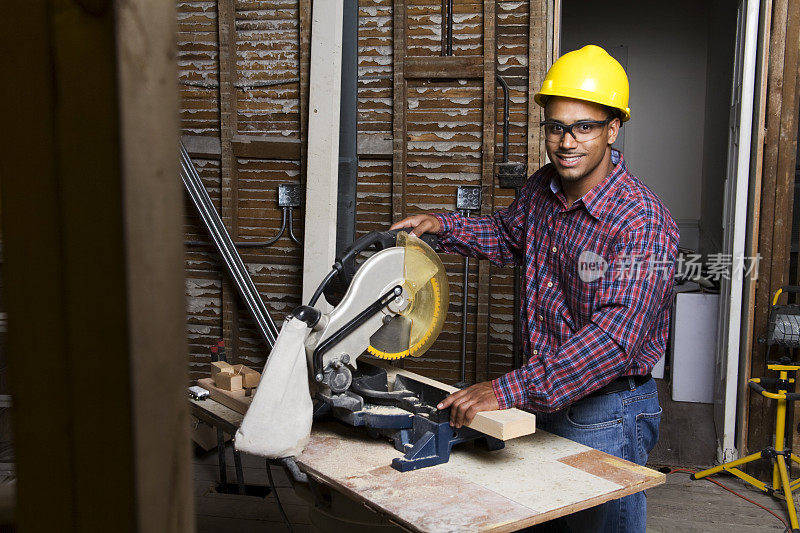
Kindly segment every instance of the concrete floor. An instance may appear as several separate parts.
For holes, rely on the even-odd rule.
[[[716,456],[716,439],[713,418],[713,405],[709,404],[672,401],[669,381],[656,379],[659,395],[659,401],[663,409],[658,442],[650,454],[649,463],[656,465],[679,465],[685,467],[704,467],[714,463]]]

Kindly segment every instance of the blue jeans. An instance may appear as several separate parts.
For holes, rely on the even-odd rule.
[[[631,379],[629,385],[630,390],[585,398],[556,413],[537,413],[537,428],[544,430],[641,465],[645,465],[649,453],[657,442],[661,413],[655,381],[651,379],[637,388]],[[579,512],[564,518],[561,524],[553,524],[551,530],[579,532],[583,531],[600,532],[646,532],[646,496],[643,491],[638,493]]]

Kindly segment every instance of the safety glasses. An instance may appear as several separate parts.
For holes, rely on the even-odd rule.
[[[584,142],[592,140],[596,138],[601,134],[605,127],[614,118],[610,118],[602,121],[593,121],[583,120],[567,125],[557,121],[547,120],[541,122],[540,125],[543,129],[545,137],[545,141],[553,143],[560,142],[566,134],[570,134],[577,142]]]

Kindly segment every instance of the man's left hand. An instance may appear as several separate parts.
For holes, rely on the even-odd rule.
[[[450,420],[450,425],[456,428],[460,428],[464,425],[471,423],[473,419],[478,412],[498,410],[499,406],[491,382],[488,381],[479,383],[462,390],[456,392],[450,395],[437,405],[437,409],[442,410],[451,407]]]

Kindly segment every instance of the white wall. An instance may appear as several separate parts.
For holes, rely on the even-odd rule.
[[[701,216],[705,125],[707,44],[709,8],[706,2],[675,0],[667,2],[569,0],[562,3],[562,53],[579,48],[586,44],[597,44],[607,49],[622,46],[627,49],[627,69],[631,90],[630,104],[632,117],[625,125],[624,153],[629,169],[655,192],[664,202],[678,223],[682,232],[681,245],[697,249],[699,240],[699,223]],[[729,89],[720,98],[729,99]],[[720,184],[718,202],[722,201]]]
[[[709,17],[705,115],[704,153],[700,229],[700,253],[710,253],[722,251],[723,231],[722,225],[724,184],[727,168],[733,62],[737,17],[736,6],[728,0],[711,0],[714,17]]]

